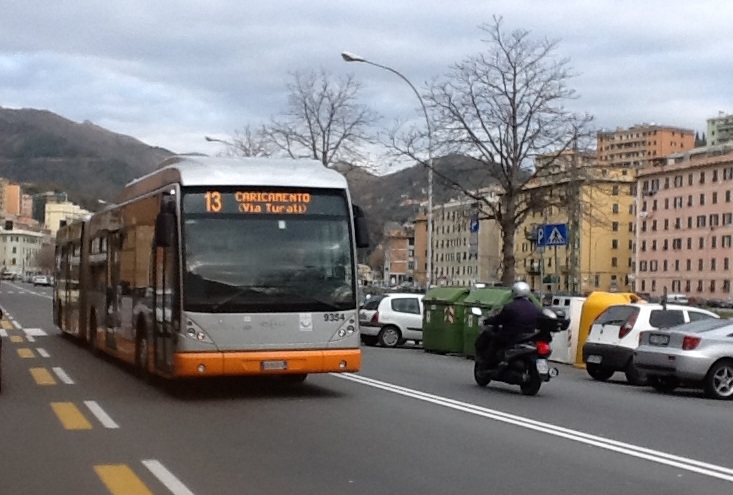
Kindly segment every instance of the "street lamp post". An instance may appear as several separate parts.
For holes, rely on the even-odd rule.
[[[396,75],[406,82],[417,97],[419,101],[425,117],[427,127],[428,145],[428,200],[427,223],[427,247],[426,280],[427,288],[431,287],[433,278],[432,273],[433,246],[432,248],[433,212],[433,169],[432,146],[432,134],[430,122],[425,104],[420,94],[415,87],[403,74],[392,68],[368,60],[360,56],[347,52],[342,52],[341,55],[345,62],[362,62],[388,71]]]

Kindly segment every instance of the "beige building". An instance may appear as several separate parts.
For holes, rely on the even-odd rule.
[[[39,272],[38,261],[38,255],[42,248],[44,237],[42,233],[33,231],[13,228],[12,230],[0,230],[0,265],[2,265],[2,270],[20,275]]]
[[[91,213],[90,212],[73,203],[66,201],[48,201],[45,205],[45,228],[49,230],[52,236],[54,237],[60,226],[61,221],[70,221],[84,216]]]
[[[466,286],[479,282],[497,282],[501,274],[501,235],[496,221],[483,213],[479,213],[478,204],[474,199],[458,201],[452,201],[433,208],[433,284],[438,285],[449,285]],[[489,200],[496,197],[494,192],[484,192]]]
[[[595,290],[612,291],[627,290],[629,281],[628,276],[632,272],[633,234],[633,204],[634,178],[632,172],[623,167],[610,168],[597,165],[594,153],[566,153],[561,165],[566,168],[575,159],[573,167],[578,167],[578,172],[568,174],[567,178],[551,184],[537,184],[532,191],[545,190],[550,203],[543,211],[533,212],[518,230],[518,235],[523,234],[524,238],[517,238],[515,244],[516,274],[518,278],[526,280],[534,290],[545,292],[587,293]],[[538,246],[538,231],[542,225],[565,224],[567,228],[566,245],[543,247]]]
[[[730,299],[733,269],[733,143],[690,150],[691,151],[670,155],[664,165],[639,171],[638,201],[640,205],[638,216],[639,223],[637,248],[638,266],[636,291],[659,296],[666,290],[670,293],[682,293],[704,299]]]

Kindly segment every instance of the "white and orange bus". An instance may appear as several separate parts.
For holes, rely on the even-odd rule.
[[[357,309],[357,248],[368,245],[366,221],[360,209],[352,205],[345,177],[312,160],[240,159],[182,156],[163,161],[158,170],[128,184],[114,203],[93,215],[61,227],[57,234],[54,294],[54,320],[62,331],[85,341],[95,353],[101,351],[134,365],[141,374],[153,374],[168,378],[231,375],[282,375],[291,381],[302,381],[310,373],[358,371],[361,363]]]

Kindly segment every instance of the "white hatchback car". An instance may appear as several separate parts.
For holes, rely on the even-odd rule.
[[[392,293],[379,296],[379,300],[370,300],[359,310],[360,328],[362,342],[367,345],[374,345],[378,343],[385,347],[394,347],[402,344],[409,339],[418,343],[422,341],[423,295],[410,293]]]
[[[631,303],[610,306],[596,318],[592,325],[587,339],[583,347],[583,360],[586,364],[586,370],[591,377],[600,381],[607,381],[616,371],[623,371],[629,383],[636,385],[643,384],[646,379],[633,364],[633,354],[638,345],[641,331],[664,329],[692,321],[720,317],[716,314],[696,307],[669,304],[665,305],[653,303]]]

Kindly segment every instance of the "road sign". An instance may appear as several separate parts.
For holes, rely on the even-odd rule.
[[[568,236],[567,235],[567,224],[545,224],[539,226],[537,232],[537,246],[543,247],[552,246],[563,246],[567,245]]]

